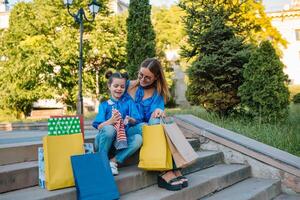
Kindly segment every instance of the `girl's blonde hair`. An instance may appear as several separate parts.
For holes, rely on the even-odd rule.
[[[168,88],[167,82],[160,61],[155,58],[148,58],[144,60],[140,66],[140,68],[146,68],[150,70],[154,75],[157,78],[156,83],[156,88],[158,93],[163,96],[165,104],[168,100],[170,95]],[[139,80],[138,83],[139,85]]]

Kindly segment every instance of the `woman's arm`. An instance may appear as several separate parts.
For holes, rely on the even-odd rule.
[[[154,101],[151,106],[150,112],[152,113],[151,116],[151,118],[156,118],[163,117],[165,116],[164,109],[165,109],[164,104],[164,100],[162,96],[157,94],[157,95],[154,100]]]

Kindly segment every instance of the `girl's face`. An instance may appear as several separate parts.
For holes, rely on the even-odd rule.
[[[155,76],[148,68],[142,67],[141,67],[138,74],[138,78],[141,86],[144,87],[151,85],[157,78]]]
[[[110,93],[112,98],[117,100],[121,98],[121,97],[124,93],[126,84],[126,80],[123,78],[113,78],[112,82],[108,87],[110,91]]]

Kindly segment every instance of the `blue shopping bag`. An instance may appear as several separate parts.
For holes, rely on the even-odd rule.
[[[106,152],[102,151],[96,153],[73,156],[72,155],[71,160],[77,193],[78,200],[112,200],[119,199],[119,194],[116,183],[112,174],[109,163],[108,157]]]

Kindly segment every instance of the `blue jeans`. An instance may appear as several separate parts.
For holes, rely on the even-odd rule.
[[[122,163],[130,156],[134,153],[141,147],[142,143],[142,129],[143,123],[141,123],[130,127],[127,131],[127,140],[128,146],[126,149],[118,150],[116,154],[115,158],[118,163]],[[95,149],[97,152],[101,149],[106,151],[108,153],[116,137],[116,131],[113,125],[107,125],[102,128],[97,135],[95,139]]]

